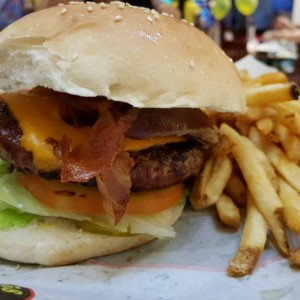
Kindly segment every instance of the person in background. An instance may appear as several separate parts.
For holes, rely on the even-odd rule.
[[[283,39],[288,41],[292,41],[300,44],[300,28],[294,25],[291,20],[291,17],[293,9],[293,4],[297,1],[289,0],[281,1],[277,0],[273,0],[277,14],[277,16],[274,21],[273,25],[273,29],[267,32],[264,36],[264,40],[277,39]]]
[[[291,23],[292,24],[285,25],[284,29],[280,29],[268,31],[264,36],[264,39],[267,40],[276,39],[280,39],[284,40],[291,41],[295,42],[299,44],[300,42],[300,28],[299,28],[295,26]]]
[[[4,28],[18,19],[23,16],[24,12],[24,1],[22,0],[0,0],[0,30],[4,29]]]

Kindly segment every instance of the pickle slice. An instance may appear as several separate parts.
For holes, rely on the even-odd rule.
[[[83,230],[84,231],[97,234],[101,234],[111,236],[121,237],[125,237],[137,235],[138,234],[135,234],[131,233],[130,228],[125,232],[120,231],[115,229],[102,226],[98,225],[99,224],[92,223],[88,221],[76,221],[75,223],[76,227]]]

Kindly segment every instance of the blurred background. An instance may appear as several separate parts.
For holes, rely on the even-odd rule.
[[[229,57],[236,61],[247,55],[251,55],[261,61],[286,73],[291,80],[300,83],[300,65],[298,57],[300,41],[300,0],[154,0],[140,1],[136,0],[134,1],[125,1],[132,4],[156,9],[161,12],[166,12],[172,14],[176,17],[185,19],[207,34],[216,41]],[[0,31],[19,18],[34,11],[38,10],[61,3],[67,3],[70,1],[42,0],[0,0]]]

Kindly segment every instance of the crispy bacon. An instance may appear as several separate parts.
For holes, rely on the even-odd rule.
[[[128,176],[133,166],[133,161],[130,157],[128,153],[123,152],[117,155],[113,163],[112,167],[107,168],[103,168],[98,176],[96,176],[97,184],[100,191],[106,200],[104,204],[104,208],[109,214],[114,216],[116,225],[120,221],[125,212],[129,198],[131,183],[130,176]]]
[[[125,212],[131,188],[130,171],[133,165],[133,162],[129,155],[123,152],[125,139],[125,133],[130,126],[130,119],[122,117],[116,122],[109,109],[109,104],[103,103],[99,108],[100,116],[93,127],[87,142],[73,147],[72,142],[68,137],[64,136],[54,147],[55,154],[61,163],[61,182],[86,182],[95,177],[97,179],[99,191],[104,195],[106,211],[115,218],[115,223],[118,223]]]

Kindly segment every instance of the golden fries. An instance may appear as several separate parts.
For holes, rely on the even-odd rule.
[[[244,70],[243,73],[243,81],[245,86],[248,87],[254,86],[267,85],[277,83],[286,83],[288,82],[288,78],[287,77],[284,73],[280,72],[272,72],[265,74],[263,74],[253,79],[249,78],[249,74],[247,74]]]
[[[275,190],[278,191],[278,182],[276,173],[271,163],[266,155],[260,148],[256,147],[255,148],[251,142],[247,139],[244,139],[244,141],[247,145],[256,155],[265,171],[267,176],[269,179]],[[249,131],[249,136],[251,141],[251,136],[253,131],[253,127],[251,127]]]
[[[268,106],[256,106],[252,107],[248,107],[248,109],[245,116],[246,120],[249,120],[249,122],[253,121],[257,121],[264,118],[271,117],[276,115],[276,109]]]
[[[299,235],[300,235],[300,194],[292,187],[285,181],[281,178],[279,181],[280,190],[279,188],[279,195],[283,203],[284,207],[284,218],[287,226],[293,231]]]
[[[249,74],[248,70],[244,69],[242,70],[240,70],[239,73],[241,80],[241,81],[245,83],[249,80],[250,80]]]
[[[236,173],[232,173],[227,183],[225,188],[225,192],[237,205],[242,206],[246,206],[246,197],[247,189],[245,184],[242,180],[240,176],[239,177]]]
[[[235,229],[239,228],[241,219],[239,210],[231,198],[224,194],[222,194],[219,198],[216,203],[216,209],[219,217],[222,223],[230,227]]]
[[[206,162],[203,170],[199,176],[197,177],[193,187],[192,192],[190,197],[190,201],[194,209],[198,210],[203,208],[207,206],[205,204],[207,200],[207,196],[205,193],[206,186],[211,174],[214,162],[213,158],[211,156]]]
[[[279,147],[274,144],[269,142],[263,135],[259,133],[260,132],[253,127],[252,126],[249,136],[252,141],[263,151],[265,152],[276,170],[295,188],[300,192],[300,167],[288,159],[286,155]]]
[[[207,183],[205,190],[205,194],[207,195],[208,203],[206,204],[210,205],[215,204],[221,195],[225,187],[227,182],[231,175],[232,171],[232,164],[229,158],[224,156],[224,157],[221,156],[216,159],[213,167],[211,176]]]
[[[256,126],[258,129],[260,131],[265,135],[271,134],[273,130],[274,126],[274,123],[272,119],[270,118],[262,118],[256,122]]]
[[[238,206],[246,207],[246,219],[237,253],[228,266],[227,272],[229,276],[243,276],[252,273],[258,261],[266,243],[268,229],[272,232],[278,249],[282,255],[289,258],[289,264],[300,268],[300,249],[290,249],[285,232],[287,228],[300,237],[300,112],[299,91],[296,84],[288,82],[286,75],[280,72],[274,72],[251,79],[247,71],[243,70],[240,74],[246,93],[248,108],[245,114],[221,113],[211,114],[218,126],[222,137],[220,142],[221,150],[214,150],[212,155],[206,163],[202,174],[198,176],[194,186],[191,201],[194,209],[201,209],[211,205],[215,205],[218,216],[223,224],[236,228],[240,228],[241,218]]]
[[[255,146],[252,146],[251,142],[244,137],[240,135],[233,129],[226,124],[222,124],[220,128],[221,133],[227,136],[234,145],[232,152],[242,172],[248,187],[249,191],[253,197],[256,205],[267,221],[271,228],[278,246],[284,255],[288,256],[289,252],[287,241],[281,220],[282,220],[283,209],[282,204],[278,195],[267,175],[265,170],[260,162],[255,150]]]
[[[246,89],[246,93],[247,103],[248,106],[264,106],[268,104],[273,103],[282,102],[291,100],[298,99],[299,93],[297,87],[294,83],[275,83],[273,84],[265,85]]]
[[[255,205],[253,200],[250,194],[248,194],[247,201],[247,214],[243,234],[240,243],[238,251],[235,256],[231,261],[229,266],[227,269],[227,274],[231,276],[242,276],[246,275],[251,274],[257,263],[264,248],[265,243],[267,238],[267,233],[268,227],[267,223],[262,215]]]
[[[292,101],[285,102],[284,104],[285,106],[290,108],[295,112],[299,114],[300,114],[300,105],[299,101],[292,100]]]
[[[191,202],[195,209],[201,209],[215,204],[221,195],[232,172],[232,165],[230,159],[226,156],[220,156],[214,159],[213,157],[208,160],[205,167],[203,172],[200,176],[199,180],[196,180],[196,184],[194,186],[194,190],[192,191]]]
[[[288,106],[283,103],[279,103],[275,104],[271,104],[271,105],[276,111],[276,115],[273,116],[273,119],[284,125],[292,132],[298,135],[300,134],[300,114],[294,111],[294,109]]]

